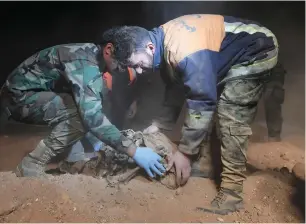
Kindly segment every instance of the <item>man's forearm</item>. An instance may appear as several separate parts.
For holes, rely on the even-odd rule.
[[[114,125],[110,125],[106,126],[102,127],[104,128],[92,129],[90,130],[92,134],[98,138],[101,141],[110,146],[117,151],[125,154],[131,157],[133,157],[135,153],[137,147],[131,139],[129,139],[123,135],[122,134]]]
[[[136,151],[137,147],[133,142],[133,141],[129,139],[122,135],[120,136],[120,140],[113,146],[115,150],[116,150],[127,155],[132,158],[133,158],[134,155]]]

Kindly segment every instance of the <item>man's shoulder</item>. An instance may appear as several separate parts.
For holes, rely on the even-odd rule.
[[[100,51],[98,46],[92,43],[69,43],[71,44],[67,44],[57,45],[56,47],[58,52],[59,60],[65,63],[66,62],[70,62],[76,60],[85,60],[89,62],[95,63],[97,62],[97,58],[99,51]]]
[[[68,49],[70,53],[73,53],[81,51],[96,51],[98,50],[98,46],[93,43],[66,43],[68,44],[63,44],[55,46],[60,50],[61,49]]]

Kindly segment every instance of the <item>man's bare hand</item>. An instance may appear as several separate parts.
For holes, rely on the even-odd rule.
[[[169,159],[167,170],[168,172],[173,166],[174,165],[175,166],[176,174],[176,181],[178,186],[182,186],[182,185],[186,184],[190,176],[191,170],[191,163],[189,158],[185,155],[179,151],[176,151]]]

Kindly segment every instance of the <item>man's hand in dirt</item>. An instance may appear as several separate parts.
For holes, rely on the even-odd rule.
[[[167,167],[167,171],[171,169],[173,166],[174,165],[175,166],[176,174],[176,181],[178,186],[182,186],[182,185],[186,184],[190,176],[191,172],[191,163],[189,157],[185,155],[179,151],[176,151],[169,159],[168,165]]]
[[[161,164],[162,158],[150,148],[146,147],[137,147],[136,151],[133,157],[133,158],[139,167],[143,168],[151,178],[155,178],[155,174],[162,176],[163,174],[166,170],[162,164],[162,162]]]

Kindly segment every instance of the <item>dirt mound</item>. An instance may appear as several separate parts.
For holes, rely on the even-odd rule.
[[[275,143],[251,143],[248,152],[248,162],[261,171],[251,173],[244,184],[244,191],[245,209],[226,216],[221,216],[197,211],[196,207],[207,206],[216,194],[216,187],[213,181],[199,178],[191,178],[185,187],[174,190],[170,190],[157,181],[152,182],[142,177],[138,177],[127,184],[116,187],[110,187],[106,181],[83,175],[66,175],[55,176],[43,181],[29,178],[16,178],[13,173],[5,171],[14,169],[26,152],[31,152],[39,140],[39,136],[0,136],[0,197],[0,222],[7,222],[249,222],[276,222],[280,223],[289,222],[304,222],[303,214],[305,203],[305,182],[299,183],[296,188],[291,182],[291,177],[272,170],[287,167],[290,172],[297,162],[304,164],[304,150],[289,142]]]
[[[248,151],[248,161],[253,165],[262,170],[269,169],[280,169],[286,167],[291,171],[295,164],[300,163],[305,164],[305,156],[304,152],[299,148],[288,142],[266,142],[264,143],[252,143]]]
[[[0,194],[1,201],[5,202],[0,204],[0,221],[5,222],[214,222],[218,221],[231,222],[301,222],[303,218],[292,204],[291,199],[295,190],[281,173],[271,171],[255,173],[247,179],[244,190],[245,210],[226,216],[220,216],[196,211],[195,207],[202,207],[209,204],[216,192],[213,182],[205,179],[191,178],[186,186],[175,191],[168,189],[157,182],[152,183],[141,177],[131,181],[128,185],[122,185],[111,189],[105,181],[82,175],[71,175],[67,174],[53,177],[46,181],[42,181],[26,178],[17,179],[11,172],[1,173],[0,178],[2,184]]]
[[[57,185],[48,182],[27,178],[18,178],[12,173],[4,172],[6,173],[0,173],[1,184],[0,195],[1,200],[0,207],[0,221],[3,222],[74,222],[86,222],[93,219],[89,218],[91,217],[90,212],[80,206],[81,204],[77,203],[74,199],[70,197],[66,190]]]

